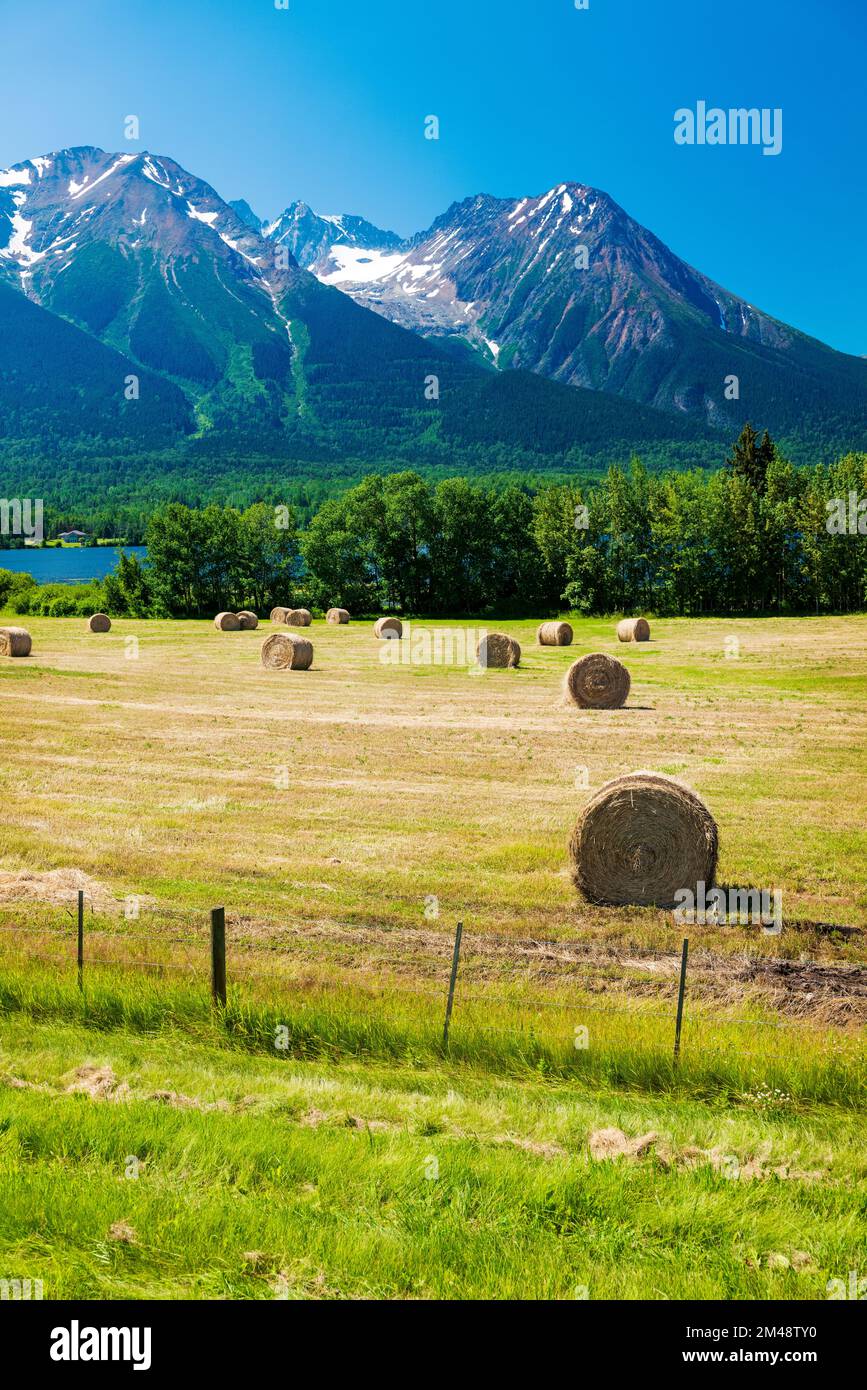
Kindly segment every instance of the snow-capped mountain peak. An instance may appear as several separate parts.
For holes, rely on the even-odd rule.
[[[383,252],[392,251],[401,245],[401,239],[396,233],[378,228],[363,218],[349,214],[317,214],[305,202],[297,201],[290,204],[278,218],[261,229],[263,236],[288,248],[301,266],[311,270],[327,283],[340,283],[328,277],[339,272],[344,259],[331,256],[336,248]]]

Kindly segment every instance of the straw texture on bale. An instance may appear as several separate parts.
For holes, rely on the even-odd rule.
[[[272,609],[269,618],[272,623],[285,624],[289,609],[283,606],[279,606]]]
[[[110,631],[112,625],[110,619],[106,614],[100,613],[95,613],[88,618],[87,623],[87,630],[91,632],[100,633],[104,633]]]
[[[570,624],[564,621],[549,621],[541,624],[537,631],[537,640],[540,645],[561,646],[571,645],[573,638],[573,630]]]
[[[402,637],[403,629],[402,623],[398,618],[392,617],[380,617],[374,625],[374,633],[377,638],[384,639],[398,639]]]
[[[292,634],[281,634],[275,633],[268,637],[263,644],[261,652],[262,665],[269,669],[281,669],[306,670],[310,668],[313,658],[313,644],[309,639]]]
[[[514,639],[503,633],[489,633],[480,640],[477,646],[476,655],[479,666],[486,668],[517,668],[520,662],[521,650],[519,643]]]
[[[237,614],[230,612],[222,612],[217,614],[214,620],[214,624],[217,629],[223,631],[235,631],[240,629],[241,625]]]
[[[696,894],[698,884],[713,885],[718,855],[718,830],[712,814],[698,795],[674,778],[652,772],[638,771],[608,781],[588,802],[577,822],[570,841],[573,883],[588,901],[603,905],[631,905],[670,908],[677,906],[679,890],[689,889]]]
[[[331,607],[326,614],[326,621],[333,624],[348,624],[350,621],[350,615],[347,609]]]
[[[0,656],[17,657],[25,657],[30,654],[32,645],[31,635],[25,628],[13,626],[0,628]]]
[[[312,622],[312,616],[310,612],[302,607],[297,609],[289,609],[286,614],[285,623],[290,626],[303,627],[310,626]]]
[[[258,626],[258,616],[253,612],[249,610],[241,610],[237,615],[242,630],[255,630]]]
[[[618,639],[622,642],[628,642],[632,641],[641,642],[648,641],[650,637],[650,625],[644,617],[624,619],[618,623],[617,632]]]
[[[567,694],[579,707],[612,709],[622,707],[629,693],[631,682],[629,672],[619,660],[601,653],[593,653],[580,658],[572,664],[567,673],[565,684]]]

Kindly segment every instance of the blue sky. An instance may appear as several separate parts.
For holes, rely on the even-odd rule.
[[[404,234],[426,227],[450,202],[480,191],[506,196],[540,193],[559,181],[574,180],[603,188],[682,257],[757,306],[849,352],[867,355],[867,116],[864,109],[867,3],[863,0],[592,0],[584,12],[568,0],[294,0],[282,11],[268,0],[1,0],[4,84],[0,166],[74,143],[169,154],[229,198],[246,197],[261,216],[273,216],[297,196],[324,212],[355,212]],[[673,112],[701,100],[711,105],[783,108],[783,153],[768,158],[756,147],[676,146]],[[133,113],[141,119],[140,147],[124,140],[123,119]],[[440,120],[440,140],[423,139],[423,119],[434,113]]]

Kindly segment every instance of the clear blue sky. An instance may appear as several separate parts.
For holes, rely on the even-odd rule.
[[[590,10],[577,12],[571,0],[291,0],[285,12],[266,0],[1,0],[4,117],[0,126],[0,167],[64,146],[86,143],[124,151],[123,117],[141,117],[141,147],[173,157],[229,198],[245,197],[262,216],[273,216],[296,197],[325,212],[356,212],[405,234],[427,226],[450,202],[480,191],[506,196],[536,193],[570,179],[603,188],[680,255],[750,302],[846,351],[867,355],[867,114],[867,0],[590,0]],[[724,107],[782,107],[783,152],[774,159],[754,147],[676,147],[673,111],[701,100]],[[423,119],[434,113],[442,122],[439,142],[423,139]]]

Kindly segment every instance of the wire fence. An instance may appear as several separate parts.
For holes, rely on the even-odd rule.
[[[383,980],[375,991],[363,985],[357,969],[335,982],[335,977],[281,979],[294,993],[352,988],[360,1000],[381,1001],[385,998],[429,1003],[432,1018],[441,1009],[442,1045],[448,1049],[452,1028],[469,1026],[489,1032],[505,1031],[493,1015],[499,1009],[513,1012],[521,1026],[533,1027],[533,1017],[569,1016],[570,1031],[580,1034],[584,1016],[605,1016],[629,1021],[640,1029],[669,1030],[673,1061],[678,1062],[685,1033],[691,1037],[696,1026],[771,1029],[779,1032],[803,1030],[805,1020],[736,1017],[688,1010],[689,940],[684,938],[678,968],[653,983],[656,995],[665,998],[664,1007],[645,1007],[646,992],[632,994],[629,1004],[591,1002],[580,996],[583,973],[592,988],[614,984],[628,997],[636,976],[621,959],[576,959],[581,950],[598,951],[598,943],[568,942],[568,976],[527,972],[510,980],[506,991],[461,970],[467,958],[462,923],[458,923],[448,962],[445,936],[436,957],[425,962],[430,981],[402,972]],[[92,971],[105,969],[189,978],[208,989],[215,1009],[227,1009],[230,989],[266,969],[271,980],[289,958],[294,968],[310,971],[310,960],[292,957],[283,943],[231,939],[228,948],[225,909],[175,909],[131,899],[136,907],[114,930],[94,923],[97,907],[81,890],[66,909],[74,927],[0,924],[0,942],[30,938],[58,945],[56,953],[28,948],[22,960],[39,960],[60,968],[74,964],[82,995]],[[154,922],[183,924],[166,933],[135,925],[152,911]],[[630,946],[628,966],[645,958],[659,960],[659,951]],[[572,992],[563,997],[540,998],[538,989],[552,986]],[[731,1043],[742,1056],[764,1056]],[[540,948],[564,949],[564,943],[538,943]],[[148,944],[145,955],[132,955],[140,942]],[[172,959],[154,959],[164,948],[171,950]],[[385,963],[395,967],[405,964],[393,960]],[[110,950],[120,945],[122,957]],[[305,924],[291,924],[301,933]]]

